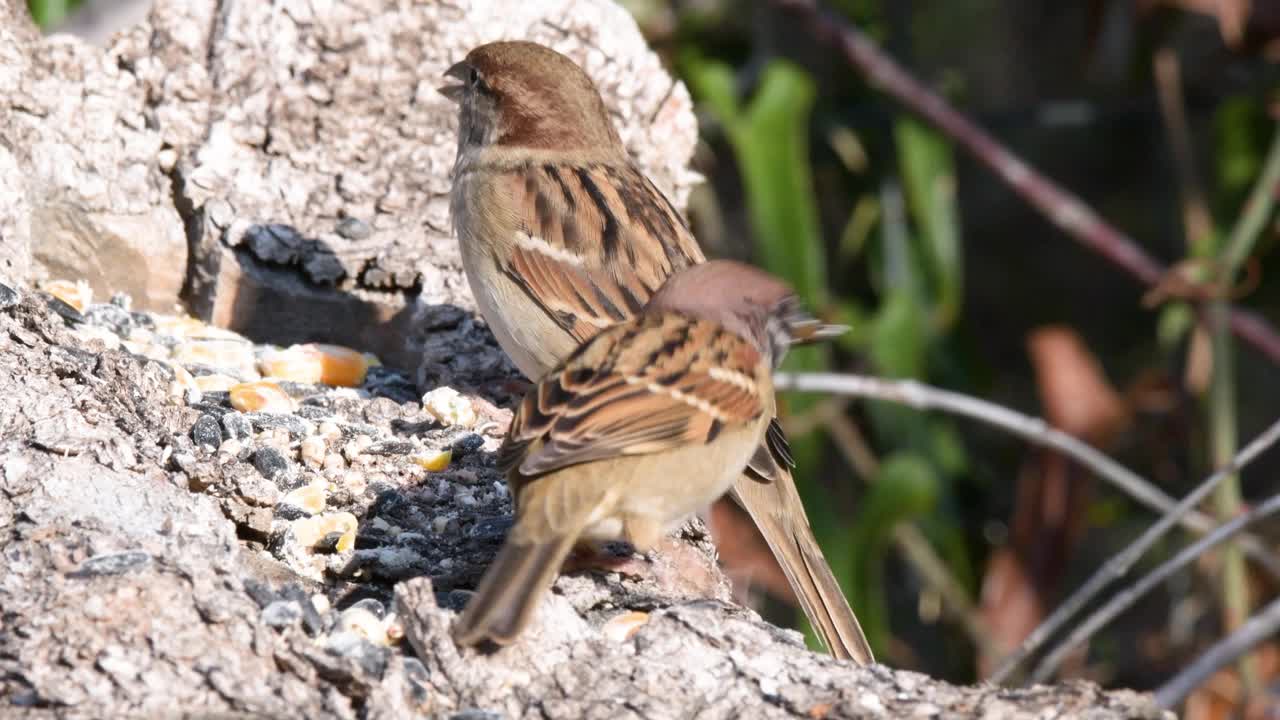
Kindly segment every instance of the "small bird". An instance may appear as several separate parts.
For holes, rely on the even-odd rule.
[[[679,272],[663,285],[640,315],[597,333],[534,386],[520,403],[497,459],[513,494],[517,518],[510,534],[452,631],[460,645],[509,644],[518,635],[574,545],[624,540],[641,552],[650,549],[667,533],[726,492],[764,441],[773,413],[772,373],[791,344],[817,341],[844,331],[844,327],[825,325],[806,314],[787,285],[758,269],[731,261],[713,261]]]
[[[591,79],[569,58],[537,43],[510,41],[479,46],[444,74],[458,82],[440,90],[459,104],[459,140],[451,197],[451,213],[467,277],[480,310],[504,350],[528,378],[538,380],[601,330],[635,317],[669,277],[706,260],[681,214],[630,159]],[[770,421],[765,441],[733,488],[732,497],[753,519],[783,569],[807,616],[833,655],[866,664],[874,660],[861,629],[815,539],[790,472],[792,463],[782,429],[772,417],[776,400],[769,398]]]

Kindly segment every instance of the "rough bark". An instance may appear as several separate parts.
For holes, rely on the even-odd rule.
[[[455,117],[434,89],[442,69],[479,41],[522,36],[550,43],[581,61],[601,86],[625,138],[645,169],[680,200],[695,177],[685,169],[696,133],[687,93],[664,73],[626,14],[606,0],[454,3],[167,1],[101,51],[68,37],[38,38],[18,0],[0,0],[0,282],[0,333],[0,715],[58,716],[451,717],[1161,717],[1146,697],[1080,683],[1021,691],[957,687],[881,667],[861,669],[807,651],[798,636],[733,605],[704,528],[694,522],[651,558],[560,578],[530,632],[516,646],[491,655],[459,651],[448,638],[448,623],[502,540],[511,508],[492,456],[505,427],[513,370],[476,316],[449,233],[446,205]],[[250,379],[265,347],[213,328],[131,309],[124,299],[76,310],[23,287],[54,277],[90,282],[99,300],[124,291],[144,310],[169,310],[182,298],[197,314],[263,342],[329,340],[376,352],[404,369],[374,368],[356,391],[286,382],[296,410],[282,415],[234,411],[225,392],[195,390],[192,376]],[[445,384],[466,390],[461,402],[475,417],[450,417],[418,394]],[[454,456],[446,469],[423,470],[420,457],[448,447]]]
[[[1021,690],[955,686],[885,667],[859,668],[807,650],[798,634],[766,624],[752,611],[734,606],[704,527],[694,522],[648,559],[632,559],[615,569],[562,576],[518,644],[490,655],[456,648],[448,624],[498,547],[509,523],[510,504],[491,456],[510,416],[479,397],[469,401],[479,416],[462,427],[440,426],[417,401],[407,375],[386,369],[364,383],[361,393],[291,384],[301,403],[295,415],[237,414],[215,393],[175,393],[172,364],[112,347],[112,332],[136,339],[169,321],[98,304],[81,315],[39,294],[0,292],[0,535],[4,568],[0,586],[0,716],[14,710],[63,717],[209,715],[328,718],[481,717],[816,717],[1159,718],[1148,697],[1079,683]],[[302,539],[304,528],[345,512],[358,523],[350,547]],[[334,429],[321,451],[351,459],[323,467],[299,461],[299,441],[322,436],[325,423]],[[453,447],[455,458],[447,470],[425,473],[408,459],[416,447]],[[299,490],[325,487],[318,509],[290,505]],[[232,432],[237,417],[256,432]],[[497,350],[476,342],[474,358]]]

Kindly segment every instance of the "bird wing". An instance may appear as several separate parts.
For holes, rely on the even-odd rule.
[[[521,165],[507,174],[508,191],[516,197],[517,228],[511,252],[500,261],[501,270],[559,325],[581,343],[604,328],[637,315],[654,292],[676,271],[703,261],[703,255],[682,217],[665,197],[639,170],[629,163],[550,163]]]
[[[709,443],[727,426],[735,427],[757,420],[768,406],[769,387],[760,387],[755,380],[762,357],[747,341],[711,323],[686,319],[675,315],[648,316],[608,329],[579,349],[558,369],[550,373],[526,395],[516,414],[498,459],[501,468],[531,477],[573,465],[628,455],[656,453],[688,443]]]
[[[775,416],[769,423],[764,441],[756,450],[747,466],[747,476],[760,482],[777,482],[780,476],[796,466],[788,441],[778,420]]]

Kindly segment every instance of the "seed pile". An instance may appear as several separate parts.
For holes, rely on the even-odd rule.
[[[126,296],[95,304],[84,285],[65,283],[44,287],[50,306],[67,320],[71,334],[92,350],[122,350],[163,365],[172,374],[171,401],[191,409],[190,431],[174,438],[164,453],[173,481],[216,498],[241,539],[302,576],[321,583],[368,582],[387,592],[395,581],[419,575],[431,576],[438,590],[474,583],[477,563],[459,563],[459,553],[500,543],[510,522],[507,489],[491,460],[510,419],[510,412],[481,397],[442,385],[420,396],[406,373],[382,365],[377,358],[342,346],[311,344],[285,348],[255,343],[238,334],[192,318],[133,312]],[[263,611],[276,620],[293,617],[295,600],[267,600]],[[466,549],[457,546],[464,532],[473,544]]]

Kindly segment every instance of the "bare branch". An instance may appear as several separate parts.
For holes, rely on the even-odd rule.
[[[1153,70],[1161,111],[1178,180],[1182,202],[1184,231],[1188,248],[1193,248],[1211,237],[1213,230],[1213,222],[1196,166],[1188,122],[1185,111],[1180,65],[1176,52],[1167,46],[1156,52],[1153,61]]]
[[[1192,664],[1162,686],[1155,693],[1156,703],[1165,709],[1175,706],[1216,671],[1239,658],[1261,642],[1274,636],[1280,629],[1280,597],[1248,620],[1236,631],[1213,646]]]
[[[1149,255],[1130,237],[1103,219],[1080,199],[1028,165],[981,128],[912,76],[862,32],[846,21],[822,10],[816,0],[774,0],[781,6],[803,15],[817,37],[838,46],[848,62],[862,72],[870,82],[931,124],[993,172],[1062,231],[1149,286],[1157,285],[1166,274],[1165,266]],[[1233,308],[1230,320],[1231,331],[1276,363],[1280,363],[1280,334],[1255,313]]]
[[[778,373],[775,382],[777,389],[827,393],[884,400],[924,410],[939,410],[966,417],[1000,428],[1039,445],[1059,450],[1108,481],[1136,500],[1161,513],[1168,513],[1178,507],[1173,499],[1151,483],[1082,441],[1051,426],[1043,420],[970,396],[929,386],[912,380],[896,381],[860,375],[831,373]],[[1192,509],[1176,519],[1186,528],[1200,534],[1209,532],[1218,525],[1214,520]],[[1280,436],[1280,422],[1258,439],[1268,438],[1267,447]],[[1280,564],[1269,558],[1259,558],[1273,574],[1280,578]],[[1263,547],[1254,538],[1252,548],[1264,556]],[[1220,478],[1222,470],[1210,479]]]
[[[1200,534],[1209,533],[1217,524],[1194,509],[1223,479],[1237,472],[1280,439],[1280,420],[1274,423],[1238,453],[1228,465],[1215,472],[1191,493],[1177,503],[1149,482],[1085,443],[1050,426],[1042,420],[972,397],[936,388],[912,380],[896,381],[857,375],[829,373],[779,373],[774,382],[779,389],[838,394],[890,401],[923,410],[936,409],[971,418],[1001,428],[1030,441],[1062,452],[1141,502],[1163,513],[1160,519],[1127,548],[1112,558],[1023,641],[1019,649],[1009,655],[993,675],[992,681],[1001,682],[1028,656],[1035,651],[1111,581],[1125,575],[1135,561],[1176,523]],[[1280,564],[1257,538],[1245,535],[1238,540],[1249,556],[1276,577],[1280,577]]]
[[[1032,675],[1032,682],[1043,682],[1047,680],[1071,651],[1089,639],[1095,632],[1131,606],[1154,587],[1210,550],[1254,523],[1271,515],[1280,510],[1280,494],[1249,511],[1234,518],[1188,546],[1129,587],[1117,593],[1103,606],[1094,612],[1063,641],[1049,652]]]

